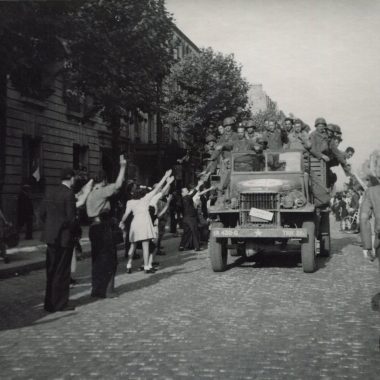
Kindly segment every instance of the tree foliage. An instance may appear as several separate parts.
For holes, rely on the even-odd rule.
[[[68,69],[71,79],[79,91],[92,96],[96,106],[103,108],[103,116],[107,119],[112,118],[114,114],[123,115],[127,111],[138,109],[145,111],[157,108],[157,102],[159,98],[159,86],[164,76],[168,73],[172,57],[171,49],[172,33],[172,22],[164,6],[164,0],[108,0],[106,1],[85,1],[75,13],[75,23],[74,28],[68,37],[70,54],[70,65]]]
[[[72,2],[61,1],[49,2],[4,2],[0,3],[0,52],[1,56],[0,65],[0,74],[10,76],[17,89],[24,95],[39,98],[44,98],[50,95],[52,91],[52,81],[61,68],[65,53],[59,36],[63,37],[71,24],[68,14],[73,6]]]
[[[283,120],[284,119],[284,115],[282,111],[278,110],[277,105],[275,102],[270,102],[269,106],[268,107],[265,111],[260,111],[255,114],[252,115],[252,118],[255,122],[258,127],[262,130],[264,129],[264,124],[265,120],[274,120],[279,122]]]
[[[144,111],[157,110],[160,97],[162,79],[169,71],[172,58],[172,20],[165,8],[164,0],[79,0],[75,1],[48,1],[8,2],[0,4],[0,52],[2,56],[0,67],[1,74],[10,75],[12,81],[18,90],[25,95],[43,98],[49,96],[55,76],[59,73],[63,73],[70,84],[70,93],[79,96],[90,96],[93,100],[93,113],[101,111],[101,116],[110,123],[115,133],[115,143],[117,143],[121,117],[137,109]]]
[[[200,140],[204,137],[210,124],[218,125],[226,116],[240,116],[244,114],[248,99],[249,83],[242,77],[241,67],[235,60],[233,55],[225,55],[215,52],[210,48],[201,50],[199,54],[190,54],[172,67],[171,73],[165,82],[165,108],[164,121],[174,127],[179,128],[184,139],[189,143],[195,139]]]

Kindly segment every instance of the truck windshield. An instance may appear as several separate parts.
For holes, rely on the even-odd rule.
[[[238,172],[271,172],[275,171],[292,172],[297,172],[301,171],[301,152],[283,152],[279,153],[269,152],[263,154],[247,153],[240,153],[234,154],[233,161],[233,171]]]

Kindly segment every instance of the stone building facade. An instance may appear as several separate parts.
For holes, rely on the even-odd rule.
[[[67,96],[67,89],[64,79],[58,76],[52,85],[52,94],[44,101],[21,96],[8,80],[0,85],[2,93],[0,104],[0,190],[2,210],[8,219],[15,222],[17,213],[17,197],[23,182],[31,185],[33,202],[36,211],[45,192],[48,188],[59,184],[61,168],[72,167],[77,170],[87,172],[88,177],[94,177],[101,167],[110,173],[115,171],[112,159],[111,132],[98,116],[83,123],[83,116],[88,99],[72,102]],[[183,152],[178,142],[174,139],[170,126],[160,126],[159,115],[149,115],[136,110],[129,120],[122,123],[120,142],[121,150],[127,153],[129,159],[127,176],[143,184],[152,184],[165,168],[171,167]],[[173,55],[179,59],[188,54],[198,51],[198,48],[174,25],[174,36],[178,42]]]

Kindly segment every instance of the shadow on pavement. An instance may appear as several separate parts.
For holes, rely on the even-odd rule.
[[[18,295],[17,299],[9,299],[9,303],[2,305],[2,311],[0,315],[0,331],[8,330],[50,323],[62,319],[66,319],[79,313],[78,309],[71,311],[59,312],[52,314],[46,312],[43,308],[45,277],[42,275],[38,285],[38,291],[29,289],[25,283],[25,288]],[[197,259],[197,253],[190,251],[188,252],[177,252],[171,253],[166,256],[158,256],[157,258],[160,262],[160,270],[154,274],[144,275],[143,279],[139,274],[134,282],[133,276],[139,273],[138,269],[143,260],[139,259],[133,263],[135,273],[130,274],[132,280],[125,284],[116,287],[116,292],[121,296],[131,291],[135,291],[154,286],[161,281],[176,275],[188,273],[184,265],[189,262]],[[91,259],[83,261],[86,266],[81,275],[75,276],[79,283],[70,290],[70,304],[76,307],[84,306],[91,303],[104,301],[104,299],[94,298],[90,296],[91,290]],[[120,255],[118,267],[117,276],[126,275],[125,261]]]

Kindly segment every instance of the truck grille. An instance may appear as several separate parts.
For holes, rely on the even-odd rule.
[[[277,209],[278,203],[278,193],[240,193],[240,208],[250,210],[252,207],[265,210],[270,210]]]
[[[279,197],[278,193],[240,193],[240,224],[243,225],[249,224],[258,225],[262,225],[271,226],[276,225],[278,213],[274,211],[278,209]],[[267,221],[251,217],[249,214],[251,208],[256,208],[264,210],[269,210],[275,213],[272,221]]]

